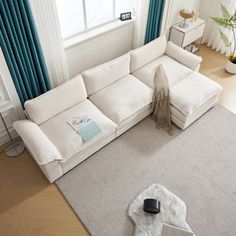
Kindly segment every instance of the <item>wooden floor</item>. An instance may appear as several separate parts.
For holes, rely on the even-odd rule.
[[[45,177],[32,159],[27,151],[17,158],[7,158],[3,152],[3,146],[0,151],[0,235],[7,236],[26,236],[30,235],[35,236],[85,236],[89,235],[84,228],[77,217],[71,209],[60,193],[55,184],[49,184]],[[201,68],[201,72],[219,83],[224,87],[224,91],[221,96],[220,103],[230,110],[236,113],[236,77],[225,72],[223,68],[226,61],[226,58],[203,45],[198,53],[204,60]]]
[[[26,150],[20,157],[12,159],[6,157],[2,151],[0,155],[0,235],[5,236],[26,236],[30,235],[35,236],[85,236],[89,235],[86,231],[57,188],[55,184],[50,184],[43,175],[40,170],[32,159]]]

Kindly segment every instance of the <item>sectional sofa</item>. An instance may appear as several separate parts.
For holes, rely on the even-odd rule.
[[[197,72],[200,66],[202,59],[175,45],[171,42],[167,42],[164,35],[157,39],[116,59],[86,71],[58,87],[40,96],[25,103],[25,109],[29,120],[22,120],[14,122],[14,127],[23,140],[27,148],[36,162],[51,183],[127,130],[152,113],[152,104],[155,72],[158,65],[162,64],[166,71],[170,85],[172,120],[179,128],[184,129],[208,110],[216,103],[222,88],[214,82]],[[66,122],[79,112],[84,112],[95,121],[102,131],[90,141],[84,143],[79,135]]]

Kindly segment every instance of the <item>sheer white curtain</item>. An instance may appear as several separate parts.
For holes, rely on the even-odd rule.
[[[142,46],[144,43],[147,22],[149,7],[150,0],[137,0],[135,8],[135,18],[136,16],[134,32],[133,48],[136,48]]]
[[[48,71],[52,86],[55,87],[63,83],[69,79],[67,64],[65,56],[61,34],[58,16],[57,11],[56,0],[30,0],[30,3],[33,15],[38,33],[43,52]]]
[[[223,54],[229,55],[229,48],[226,48],[223,43],[220,36],[219,30],[219,26],[211,19],[208,17],[222,17],[221,7],[220,3],[221,3],[232,13],[236,8],[236,0],[220,0],[222,1],[216,0],[208,0],[206,1],[201,1],[199,11],[201,19],[202,18],[206,20],[207,22],[205,32],[202,41],[203,43],[207,43],[207,47],[208,46]],[[233,36],[231,32],[222,28],[222,31],[230,38],[228,39],[232,39]]]
[[[172,19],[173,15],[172,16],[173,0],[166,0],[165,3],[164,11],[163,16],[161,30],[161,36],[162,34],[166,34],[167,37],[169,32],[169,31],[171,27],[172,21],[171,23]]]

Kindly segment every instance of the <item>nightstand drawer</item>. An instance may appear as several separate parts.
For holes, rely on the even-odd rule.
[[[183,41],[183,45],[182,45],[183,47],[187,46],[198,39],[202,37],[204,32],[205,27],[205,23],[202,24],[191,30],[186,33]]]

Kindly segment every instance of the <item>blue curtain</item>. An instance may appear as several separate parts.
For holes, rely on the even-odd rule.
[[[149,10],[147,23],[145,39],[145,44],[151,41],[160,36],[161,25],[162,21],[163,12],[164,10],[165,0],[150,0]]]
[[[0,44],[6,61],[22,105],[23,105],[25,101],[34,98],[51,89],[51,86],[39,41],[34,23],[30,7],[28,0],[0,0]]]

